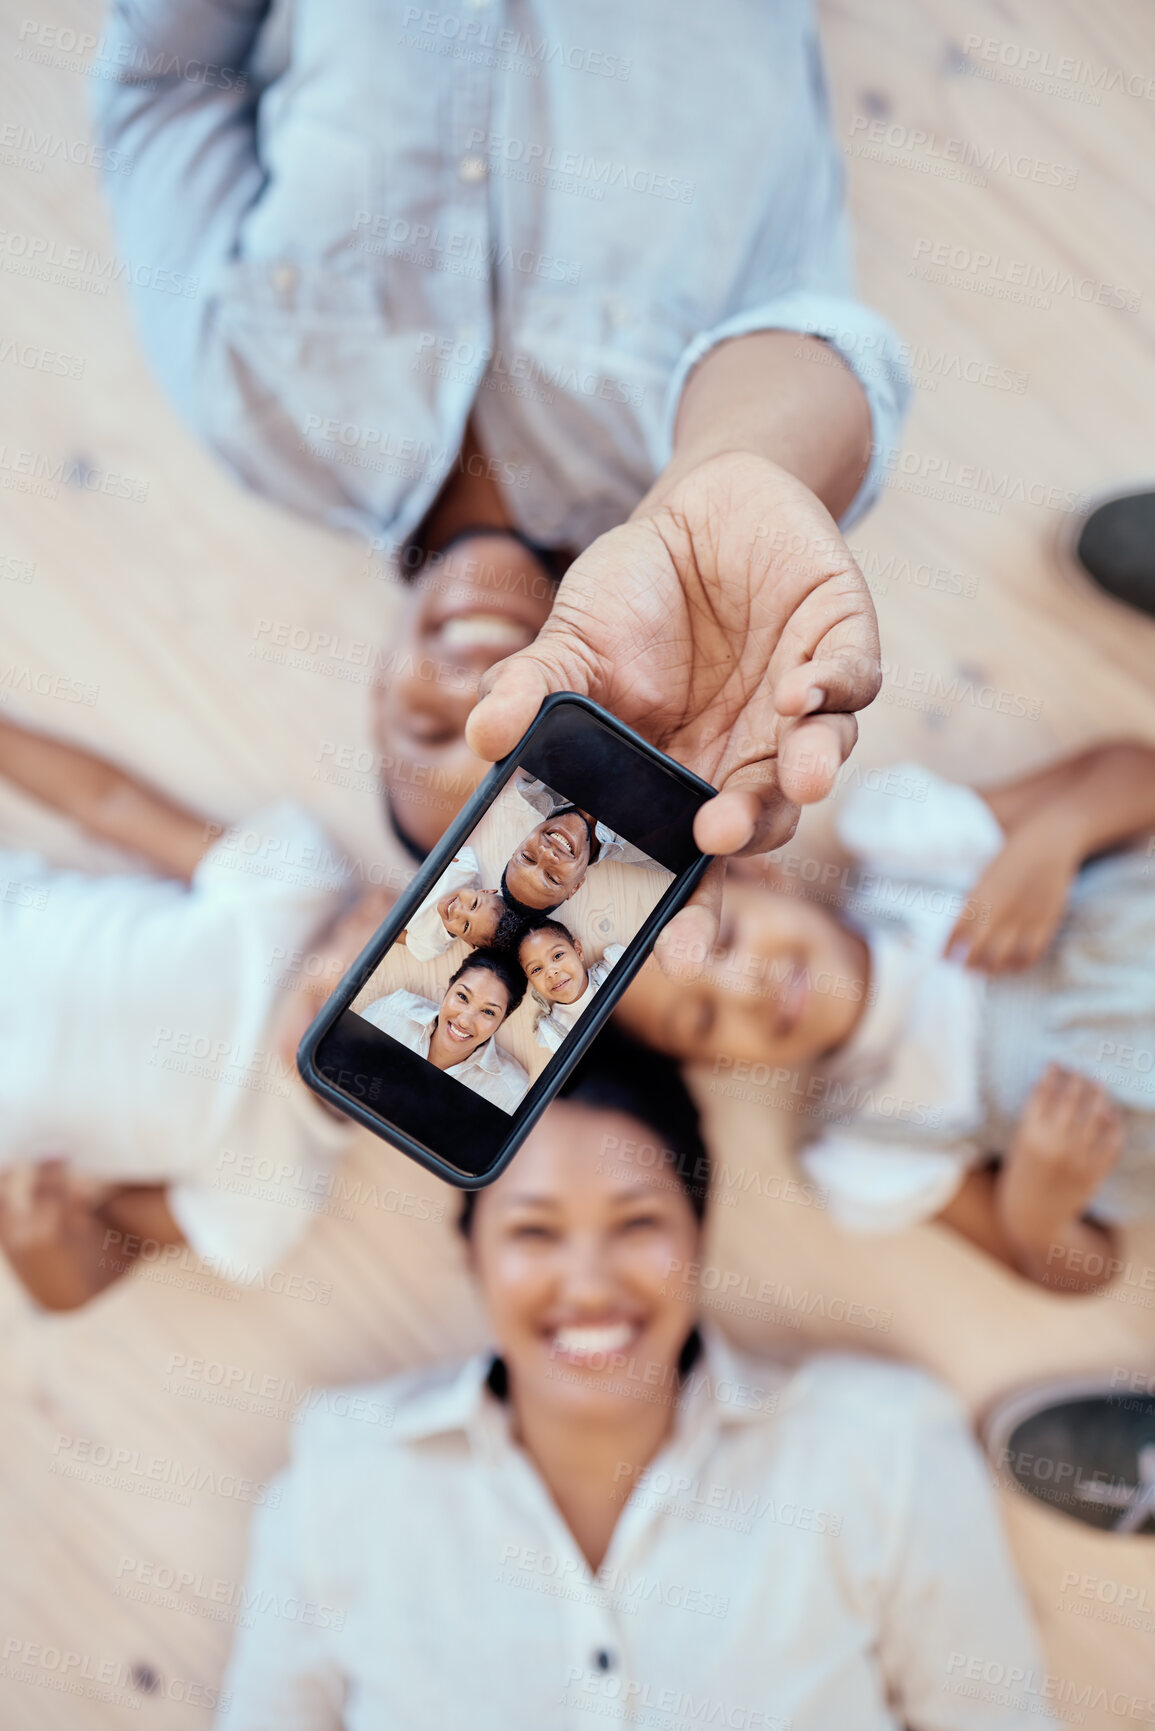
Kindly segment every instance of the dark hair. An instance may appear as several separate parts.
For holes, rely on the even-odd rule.
[[[488,947],[510,952],[515,955],[526,928],[525,918],[507,903],[502,909],[494,935]]]
[[[525,938],[537,931],[551,931],[562,937],[572,946],[575,942],[573,935],[563,923],[545,915],[540,915],[523,924],[518,939],[518,949]]]
[[[676,1062],[633,1040],[613,1026],[604,1030],[562,1086],[558,1098],[595,1110],[616,1111],[637,1120],[655,1135],[663,1159],[685,1193],[697,1223],[705,1219],[710,1183],[710,1157],[702,1135],[699,1112]],[[471,1236],[478,1192],[464,1192],[457,1226],[466,1240]]]
[[[414,582],[427,565],[445,554],[462,541],[487,537],[507,537],[516,541],[534,557],[548,579],[558,585],[573,559],[566,549],[545,547],[533,541],[516,529],[490,525],[467,525],[457,531],[438,548],[427,547],[420,538],[420,529],[397,550],[398,573],[404,583]]]
[[[564,904],[559,902],[545,909],[536,909],[522,902],[507,888],[508,862],[502,873],[499,888],[499,892],[509,908],[525,922],[535,921],[543,914],[551,913]]]
[[[492,972],[506,987],[508,994],[507,1016],[513,1013],[523,999],[526,988],[525,974],[509,950],[501,950],[491,947],[480,947],[471,951],[452,975],[446,986],[446,992],[470,969],[479,968]]]

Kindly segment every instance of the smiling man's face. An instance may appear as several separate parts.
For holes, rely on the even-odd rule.
[[[424,852],[437,844],[489,767],[465,745],[464,725],[476,701],[479,678],[494,664],[533,641],[549,615],[557,589],[536,556],[512,536],[486,535],[462,539],[420,573],[408,598],[396,645],[396,676],[374,693],[374,733],[381,764],[381,792],[400,829]]]
[[[577,892],[585,878],[590,856],[590,835],[585,819],[575,810],[544,819],[522,842],[509,861],[506,870],[506,885],[511,895],[527,907],[542,911],[555,907]]]

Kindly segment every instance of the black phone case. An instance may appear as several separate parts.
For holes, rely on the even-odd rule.
[[[305,1032],[297,1051],[298,1070],[304,1081],[319,1096],[442,1179],[463,1191],[483,1188],[499,1176],[612,1013],[613,1008],[648,955],[661,929],[688,899],[713,858],[699,853],[676,878],[627,948],[589,1008],[544,1073],[531,1085],[531,1095],[546,1083],[541,1095],[509,1116],[510,1131],[494,1159],[480,1175],[460,1170],[402,1130],[327,1081],[316,1066],[317,1049],[342,1016],[428,893],[499,794],[549,716],[561,705],[575,706],[585,711],[642,757],[663,770],[703,803],[716,795],[715,788],[654,747],[590,699],[575,693],[553,693],[544,701],[535,720],[511,753],[494,765],[450,829],[425,860],[406,891]]]

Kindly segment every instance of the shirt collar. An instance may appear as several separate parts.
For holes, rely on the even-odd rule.
[[[741,1353],[708,1323],[698,1322],[704,1350],[683,1381],[674,1433],[682,1440],[703,1430],[717,1430],[764,1421],[775,1413],[794,1372],[787,1366]],[[465,1432],[474,1444],[497,1433],[508,1436],[504,1405],[488,1390],[487,1381],[496,1355],[490,1349],[474,1356],[457,1367],[445,1367],[406,1399],[395,1417],[392,1434],[406,1441],[420,1441],[451,1432]]]
[[[423,1000],[416,994],[409,994],[413,1002],[408,1006],[407,1013],[410,1020],[422,1027],[431,1027],[436,1021],[440,1005],[430,1000]]]
[[[481,1046],[475,1048],[464,1062],[466,1066],[480,1068],[493,1075],[499,1075],[502,1070],[502,1056],[494,1036],[490,1036]]]

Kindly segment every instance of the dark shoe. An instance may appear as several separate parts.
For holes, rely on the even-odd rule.
[[[1155,618],[1155,490],[1136,490],[1098,497],[1084,512],[1075,514],[1062,526],[1060,555],[1100,592]]]
[[[1104,1531],[1155,1536],[1155,1395],[1113,1388],[1102,1378],[1082,1378],[1042,1384],[1002,1399],[988,1415],[981,1428],[986,1452],[1000,1479],[1075,1520]]]

